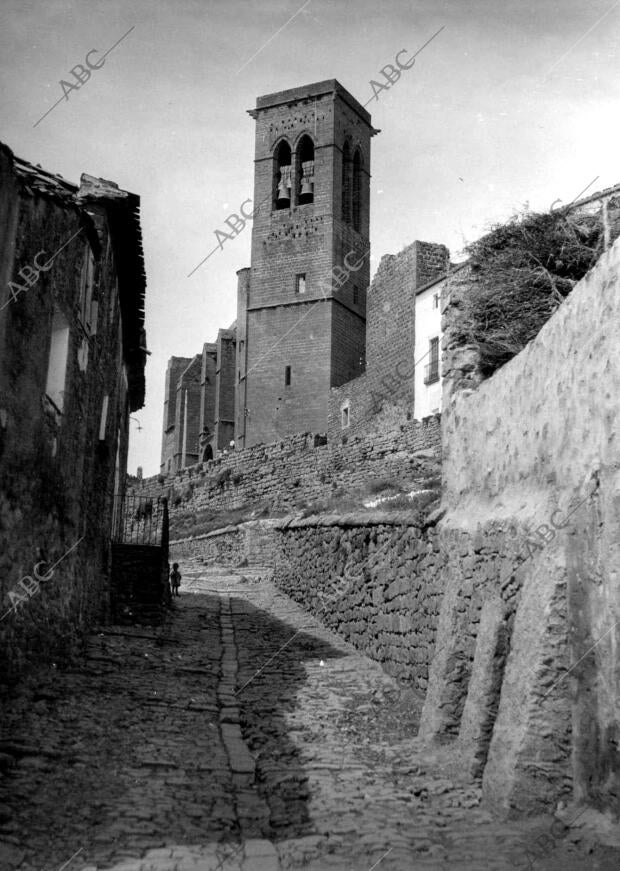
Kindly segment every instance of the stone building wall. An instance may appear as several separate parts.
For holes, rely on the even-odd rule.
[[[244,268],[237,271],[237,307],[236,330],[237,335],[236,352],[235,426],[234,430],[235,440],[237,450],[246,448],[246,409],[247,405],[246,398],[247,322],[247,309],[249,298],[251,268]]]
[[[416,241],[395,255],[385,255],[382,259],[368,294],[365,360],[366,370],[363,375],[329,391],[328,434],[330,440],[339,440],[353,434],[363,434],[376,428],[375,416],[386,406],[398,407],[403,411],[401,422],[413,417],[415,361],[425,352],[415,349],[415,304],[416,290],[446,272],[449,255],[448,249],[444,245]],[[349,426],[342,427],[342,410],[347,405],[349,412]]]
[[[191,362],[192,358],[180,357],[171,357],[168,361],[165,378],[164,404],[162,434],[162,445],[160,469],[164,471],[170,469],[176,472],[175,461],[176,442],[177,396],[177,386],[179,377]]]
[[[334,79],[260,97],[250,114],[256,121],[254,203],[257,207],[253,218],[251,274],[245,305],[238,312],[247,319],[242,328],[246,336],[244,398],[246,410],[237,409],[237,421],[243,423],[241,439],[244,447],[285,437],[295,432],[326,430],[329,389],[362,371],[366,293],[369,282],[369,241],[370,141],[373,131],[368,112]],[[314,143],[313,202],[291,201],[288,208],[274,208],[277,184],[276,151],[284,141],[292,150],[293,189],[297,188],[297,147],[307,135]],[[360,180],[360,220],[356,230],[345,217],[343,206],[343,154],[347,145],[352,155],[357,148],[363,159]],[[350,252],[350,261],[362,264],[353,274],[342,264]],[[305,276],[305,291],[298,290],[297,276]],[[289,385],[284,377],[288,366],[292,371]],[[335,280],[335,274],[345,276],[342,282]]]
[[[109,554],[114,492],[125,485],[130,412],[142,407],[144,398],[144,352],[137,351],[143,343],[144,280],[137,197],[119,190],[114,184],[83,175],[81,188],[16,158],[5,145],[0,147],[0,447],[0,686],[20,676],[29,665],[65,655],[85,628],[110,613]],[[53,354],[53,341],[59,326],[66,338],[66,354]],[[55,371],[64,391],[52,390],[49,371]],[[23,282],[40,265],[46,266],[28,285]],[[9,282],[22,289],[6,300]]]
[[[220,450],[227,448],[234,437],[235,415],[236,361],[236,333],[234,329],[219,329],[216,346],[217,351],[215,403],[215,430],[214,449]]]
[[[217,343],[204,343],[202,352],[200,398],[199,444],[204,452],[207,445],[211,445],[212,455],[216,453],[215,440],[215,408],[216,386],[217,352]],[[198,459],[202,462],[202,453]]]
[[[201,398],[201,376],[202,360],[201,355],[196,355],[178,377],[176,392],[174,439],[175,444],[172,468],[177,470],[186,466],[195,464],[199,459],[198,450],[198,443],[200,420]]]

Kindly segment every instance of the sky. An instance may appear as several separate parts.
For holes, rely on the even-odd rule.
[[[525,207],[545,211],[558,199],[567,204],[587,187],[588,194],[620,182],[617,136],[620,0],[334,0],[49,0],[0,0],[0,139],[19,156],[77,183],[83,172],[108,179],[140,196],[147,283],[146,318],[148,348],[146,406],[132,418],[129,472],[142,465],[145,476],[159,471],[165,370],[169,356],[193,356],[236,318],[236,270],[250,265],[250,224],[187,277],[217,244],[216,229],[226,230],[225,219],[253,194],[254,122],[247,114],[258,96],[334,77],[366,107],[380,133],[371,141],[371,267],[374,274],[382,255],[396,253],[417,239],[448,244],[454,260],[463,259],[463,246]],[[402,48],[411,56],[436,34],[410,69],[375,97],[370,80],[386,83],[381,71]],[[70,71],[88,56],[93,64],[120,39],[98,70],[66,99],[59,81],[74,81]]]

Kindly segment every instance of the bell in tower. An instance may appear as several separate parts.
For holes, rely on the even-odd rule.
[[[276,154],[277,170],[277,188],[275,194],[275,209],[286,209],[290,208],[291,202],[291,194],[292,182],[291,173],[292,169],[291,160],[292,155],[290,147],[286,141],[282,141],[279,146]]]
[[[276,202],[278,208],[288,208],[290,205],[291,179],[291,166],[280,166],[280,180],[278,185],[277,198]]]
[[[361,373],[366,333],[366,289],[370,283],[369,248],[370,140],[375,132],[368,111],[337,80],[329,79],[257,97],[256,107],[249,111],[255,122],[254,202],[266,204],[255,212],[252,225],[251,266],[241,288],[238,309],[238,327],[245,338],[236,412],[236,433],[244,447],[281,440],[284,409],[287,433],[326,432],[328,425],[331,391]],[[279,420],[274,419],[274,408],[280,406]]]
[[[298,197],[298,204],[301,205],[312,203],[314,199],[314,144],[309,136],[303,136],[298,146],[297,153],[297,175],[300,185]]]

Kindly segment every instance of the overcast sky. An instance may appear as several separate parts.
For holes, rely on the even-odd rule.
[[[1,139],[19,156],[77,183],[82,172],[109,179],[140,195],[147,278],[147,338],[152,355],[147,363],[147,405],[138,415],[142,432],[132,423],[129,472],[142,464],[147,475],[159,471],[164,375],[169,356],[192,356],[236,317],[236,270],[249,264],[250,228],[229,242],[188,279],[187,274],[216,246],[215,229],[253,193],[254,122],[246,113],[259,95],[335,77],[363,104],[373,96],[370,80],[382,80],[379,72],[402,48],[413,53],[443,27],[399,81],[366,106],[381,133],[372,140],[371,234],[373,274],[383,254],[395,253],[416,239],[447,243],[456,259],[464,243],[480,236],[490,223],[506,220],[527,201],[533,209],[546,210],[556,198],[568,203],[598,175],[589,193],[619,182],[617,125],[618,109],[620,0],[358,0],[217,0],[0,0]],[[60,83],[91,48],[103,53],[132,28],[92,77],[35,126],[35,122],[63,95]]]

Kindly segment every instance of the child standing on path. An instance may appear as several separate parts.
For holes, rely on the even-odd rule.
[[[173,595],[179,596],[179,590],[182,574],[178,571],[179,567],[179,563],[173,563],[172,572],[171,570],[170,578],[172,590]]]

